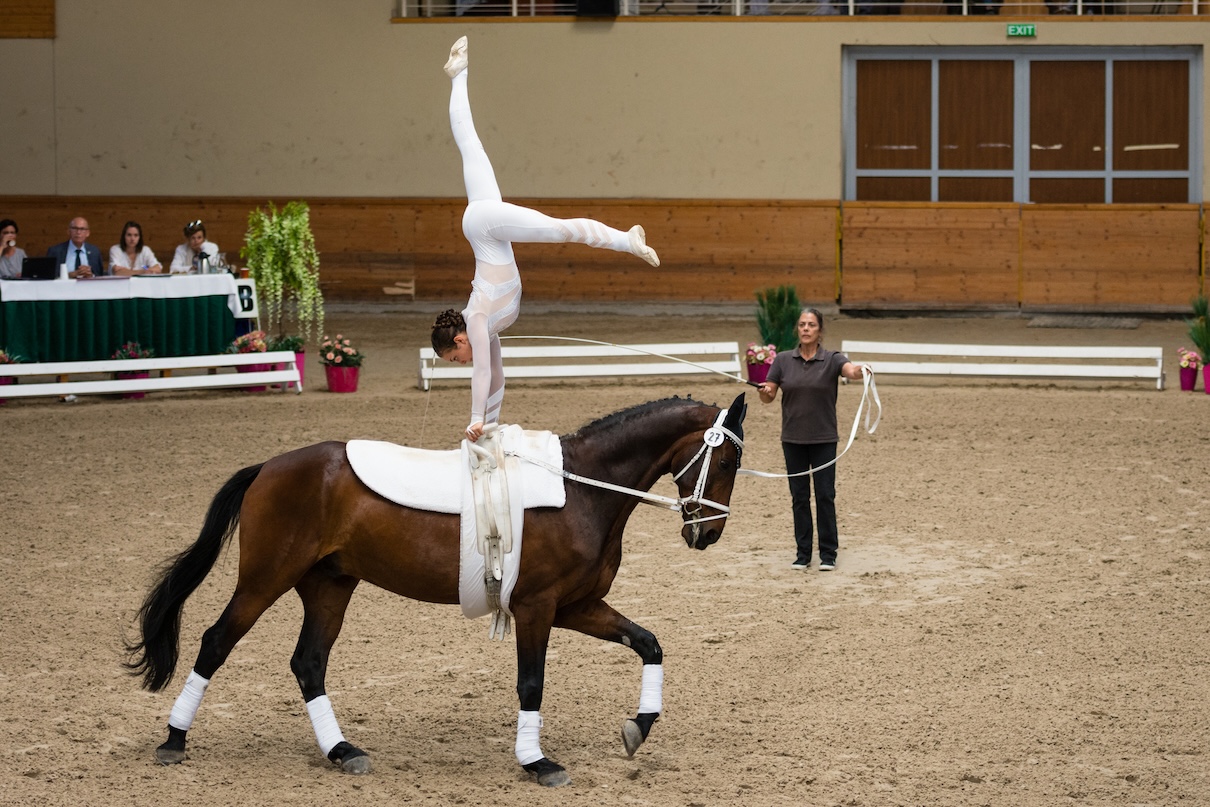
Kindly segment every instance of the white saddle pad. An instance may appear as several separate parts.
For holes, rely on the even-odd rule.
[[[410,448],[383,441],[355,440],[346,443],[346,455],[357,477],[372,490],[387,499],[415,509],[461,515],[459,589],[460,603],[465,617],[476,618],[491,613],[484,582],[486,560],[478,549],[468,451],[465,440],[460,450],[434,451]],[[510,457],[507,471],[513,538],[512,550],[504,555],[500,600],[502,609],[509,613],[508,602],[517,579],[523,534],[524,509],[539,507],[563,507],[567,501],[562,475],[529,462]],[[540,460],[560,470],[563,466],[561,445],[556,435],[548,431],[526,431],[515,425],[501,426],[499,438],[503,449]]]
[[[469,478],[469,466],[464,449],[437,451],[412,448],[384,441],[354,440],[346,444],[346,455],[356,475],[371,490],[389,500],[414,509],[453,514],[462,513],[464,481]],[[531,463],[524,462],[520,464],[523,508],[563,507],[566,500],[563,477]],[[563,466],[561,445],[556,435],[548,431],[529,431],[511,426],[503,427],[505,448],[543,461],[561,470]]]

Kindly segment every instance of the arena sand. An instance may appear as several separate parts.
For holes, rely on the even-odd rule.
[[[186,607],[178,676],[163,693],[145,693],[121,668],[123,642],[157,565],[192,542],[211,496],[234,470],[315,441],[365,437],[436,448],[454,447],[469,407],[466,387],[443,383],[428,396],[415,387],[416,354],[438,305],[406,304],[394,309],[339,309],[329,315],[329,331],[351,335],[369,356],[357,395],[328,394],[313,354],[305,394],[218,392],[149,395],[145,400],[19,401],[0,408],[3,439],[0,586],[0,803],[30,805],[494,804],[499,805],[1164,805],[1209,803],[1210,668],[1206,627],[1210,622],[1210,395],[1177,392],[1174,360],[1162,393],[1140,383],[879,380],[886,413],[875,436],[862,435],[839,467],[841,549],[836,572],[794,571],[786,483],[741,477],[723,540],[703,553],[685,548],[674,513],[641,507],[630,521],[621,571],[608,601],[659,636],[666,659],[665,713],[635,758],[624,757],[618,727],[637,705],[641,665],[631,650],[558,630],[552,638],[546,683],[542,748],[571,772],[572,786],[549,792],[532,783],[513,758],[516,708],[514,646],[487,641],[485,621],[468,622],[456,608],[405,601],[365,585],[356,593],[328,674],[328,689],[347,737],[372,755],[375,771],[365,778],[343,775],[321,757],[288,664],[301,619],[297,598],[288,594],[263,617],[215,678],[190,734],[188,762],[165,769],[152,756],[204,629],[216,618],[234,586],[238,549],[230,550]],[[623,381],[513,382],[506,393],[505,419],[561,433],[628,405],[677,394],[726,405],[742,386],[697,376]],[[1023,319],[834,319],[826,339],[1031,343],[1163,345],[1171,358],[1184,338],[1179,321],[1144,322],[1135,330],[1029,328]],[[755,339],[751,315],[702,310],[564,310],[527,306],[512,331],[641,342]],[[750,397],[745,466],[780,471],[779,411]],[[841,389],[840,418],[848,429],[860,388]]]

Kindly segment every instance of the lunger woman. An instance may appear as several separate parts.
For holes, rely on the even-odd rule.
[[[818,309],[808,308],[801,312],[797,325],[799,344],[797,350],[778,353],[765,382],[760,385],[759,396],[763,403],[771,403],[782,390],[782,443],[791,496],[796,555],[791,569],[808,569],[812,558],[814,525],[818,530],[819,571],[832,571],[835,567],[838,548],[838,532],[835,503],[836,466],[830,463],[836,459],[838,438],[837,416],[838,378],[843,377],[852,380],[861,379],[863,368],[873,370],[869,365],[851,362],[844,354],[823,347],[824,317]],[[813,525],[811,513],[811,494],[812,478],[814,482],[818,523]],[[805,474],[809,469],[819,469],[811,475]]]
[[[659,267],[657,252],[646,245],[643,227],[636,225],[626,233],[586,218],[559,220],[527,208],[503,202],[491,163],[474,128],[467,88],[467,38],[455,41],[444,69],[453,81],[449,108],[452,133],[461,155],[468,203],[463,219],[463,232],[475,254],[476,268],[468,305],[461,313],[450,309],[439,315],[432,331],[432,347],[439,357],[458,363],[473,362],[471,417],[465,436],[474,443],[482,435],[484,424],[498,422],[505,382],[498,335],[517,319],[521,294],[521,282],[511,243],[575,243],[632,254]]]

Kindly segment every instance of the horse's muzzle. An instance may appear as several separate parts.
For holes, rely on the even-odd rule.
[[[688,547],[703,550],[718,541],[721,536],[722,528],[713,526],[704,528],[699,525],[687,524],[682,527],[682,535]]]

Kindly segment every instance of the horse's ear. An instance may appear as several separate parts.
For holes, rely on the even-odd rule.
[[[738,428],[742,423],[746,414],[746,410],[745,393],[741,392],[732,403],[728,409],[728,413],[723,425],[736,432]]]

